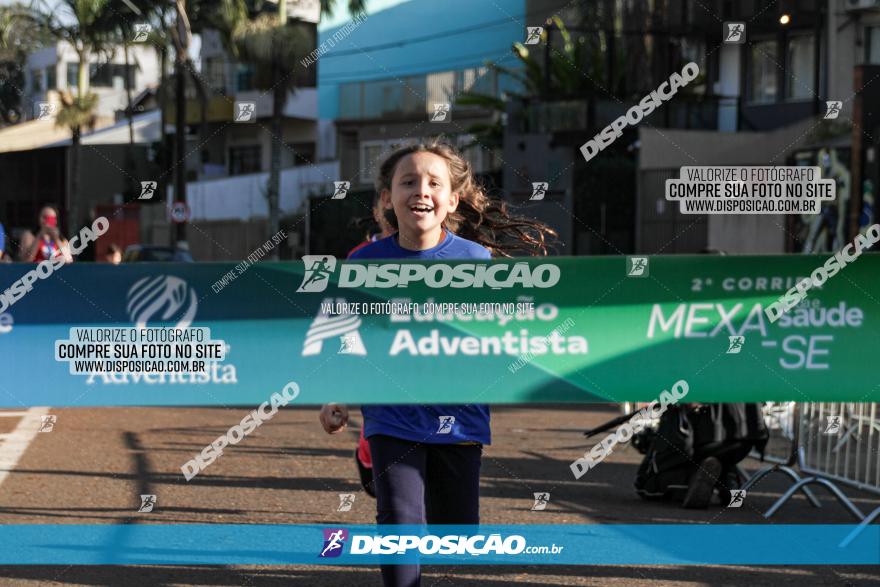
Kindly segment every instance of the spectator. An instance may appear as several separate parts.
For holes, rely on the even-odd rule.
[[[121,264],[122,258],[122,251],[120,247],[114,243],[111,243],[108,248],[107,252],[105,255],[105,262],[115,265]]]
[[[58,227],[58,215],[56,209],[51,206],[46,206],[41,209],[39,217],[40,228],[36,231],[36,235],[26,232],[22,238],[19,260],[23,262],[39,262],[49,259],[59,254],[63,255],[66,263],[72,263],[73,259],[69,251],[68,243],[61,233]]]

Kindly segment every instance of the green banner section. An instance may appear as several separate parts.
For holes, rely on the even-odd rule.
[[[824,263],[826,256],[685,256],[558,258],[419,263],[379,262],[346,263],[321,255],[290,263],[71,265],[46,278],[26,279],[34,265],[0,265],[0,351],[5,367],[0,389],[0,405],[258,405],[293,380],[302,391],[293,404],[348,403],[506,403],[651,401],[678,380],[686,380],[690,390],[684,401],[880,401],[880,384],[874,359],[880,339],[880,255],[865,253],[819,287],[810,288],[802,302],[772,323],[764,309]],[[189,340],[189,352],[168,336],[174,327],[199,334],[201,342]],[[196,373],[191,370],[196,356],[203,361]]]

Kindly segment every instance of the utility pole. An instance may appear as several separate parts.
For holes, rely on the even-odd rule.
[[[175,60],[175,136],[174,163],[175,167],[174,188],[175,201],[186,202],[186,166],[185,162],[186,152],[186,105],[185,84],[186,74],[185,70],[188,59],[188,53],[192,38],[190,26],[186,12],[186,0],[175,0],[175,4],[177,20],[176,25],[172,30],[176,53]],[[184,222],[175,223],[174,229],[170,231],[173,246],[180,242],[186,242],[186,226]]]

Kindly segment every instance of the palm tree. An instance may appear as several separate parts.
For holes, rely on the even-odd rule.
[[[24,4],[15,4],[7,6],[0,6],[0,123],[13,124],[21,120],[21,98],[23,91],[22,87],[24,83],[23,64],[28,53],[48,41],[47,31],[42,27],[40,15]]]
[[[233,33],[231,49],[234,55],[244,61],[255,65],[255,84],[257,88],[272,92],[273,100],[271,130],[272,138],[270,158],[270,171],[267,190],[270,230],[273,235],[278,232],[280,223],[280,185],[281,151],[283,147],[283,132],[282,123],[284,106],[289,92],[295,88],[296,74],[300,61],[310,50],[309,35],[296,23],[288,22],[286,0],[280,0],[277,15],[260,14],[254,19],[243,22]],[[348,10],[354,17],[366,12],[366,0],[348,0]],[[337,0],[321,0],[321,15],[332,16]],[[278,259],[278,251],[276,247],[271,254],[273,258]]]
[[[201,106],[201,115],[200,132],[204,136],[206,132],[207,93],[189,55],[189,49],[192,39],[192,34],[210,28],[217,30],[226,44],[231,45],[231,34],[246,18],[246,8],[244,0],[189,0],[175,0],[176,24],[170,27],[171,37],[175,50],[175,150],[177,162],[175,166],[175,198],[179,201],[186,201],[185,137],[186,115],[186,102],[185,89],[187,76],[191,79],[199,95]],[[181,223],[177,225],[174,241],[185,241],[185,224]]]
[[[21,119],[21,98],[24,81],[23,65],[29,53],[49,41],[48,32],[43,24],[41,15],[25,4],[18,3],[7,6],[0,6],[0,124],[14,124]]]
[[[93,128],[95,121],[95,111],[98,101],[97,95],[89,91],[90,57],[93,53],[99,55],[106,52],[108,45],[108,31],[106,18],[110,0],[62,0],[57,6],[46,7],[47,26],[55,39],[65,41],[72,47],[78,58],[76,94],[67,89],[60,93],[62,107],[56,118],[56,126],[69,128],[71,132],[70,183],[70,192],[69,223],[72,228],[79,224],[79,185],[80,141],[83,128]],[[57,13],[59,9],[68,17],[60,20]]]
[[[517,42],[512,45],[512,52],[518,63],[518,67],[508,67],[487,61],[486,66],[500,76],[506,76],[517,82],[518,90],[508,91],[504,97],[465,91],[457,97],[456,104],[464,106],[476,106],[495,112],[492,122],[473,124],[466,131],[475,136],[475,141],[465,146],[466,149],[478,146],[494,150],[502,148],[504,132],[502,116],[509,100],[527,101],[534,99],[545,102],[586,98],[590,107],[600,89],[593,80],[601,80],[603,73],[601,52],[585,37],[573,39],[560,18],[555,15],[546,26],[542,38],[544,46],[538,47],[539,57],[534,56],[524,44]],[[551,30],[559,34],[563,42],[561,49],[553,47],[547,48],[548,34]],[[546,61],[547,67],[542,64]]]

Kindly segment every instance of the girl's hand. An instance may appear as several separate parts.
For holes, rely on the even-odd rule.
[[[342,404],[329,403],[322,406],[319,416],[320,421],[323,427],[328,434],[334,434],[340,432],[346,427],[348,420],[348,411],[346,406]]]

